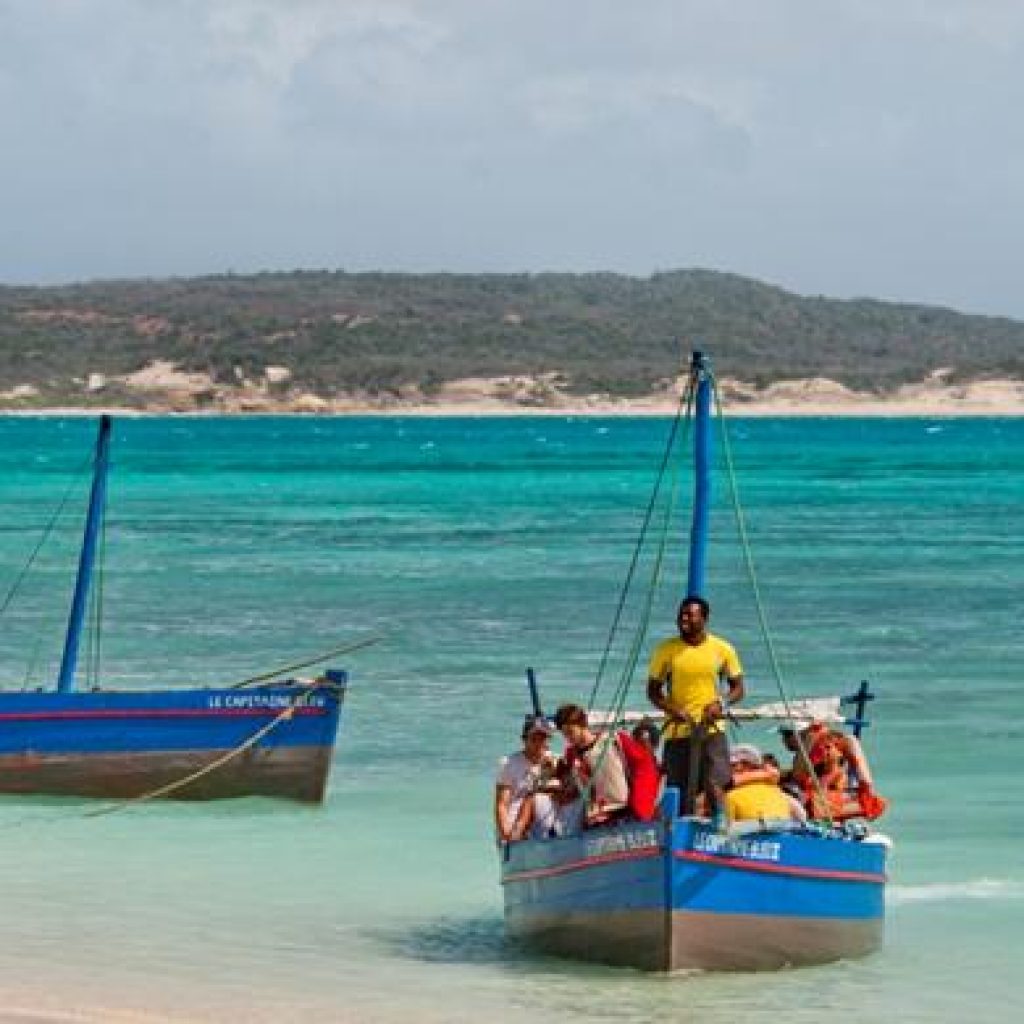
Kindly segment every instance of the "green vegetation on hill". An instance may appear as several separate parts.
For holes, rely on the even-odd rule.
[[[684,351],[700,346],[712,351],[718,373],[764,386],[776,380],[823,375],[855,388],[882,392],[921,379],[939,367],[952,367],[954,380],[1000,377],[1024,378],[1024,323],[917,305],[798,296],[747,278],[689,269],[637,278],[614,274],[422,275],[312,271],[189,279],[115,281],[46,288],[0,287],[0,391],[31,384],[38,392],[34,404],[142,401],[139,396],[85,388],[90,374],[120,377],[162,358],[227,385],[258,378],[267,366],[286,366],[292,373],[288,386],[330,397],[341,393],[388,394],[413,385],[428,394],[447,381],[466,377],[558,373],[570,392],[638,396],[679,373]]]

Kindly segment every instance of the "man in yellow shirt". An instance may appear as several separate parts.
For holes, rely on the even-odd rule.
[[[649,667],[648,696],[652,704],[666,714],[663,761],[667,785],[679,789],[682,814],[693,814],[696,793],[706,793],[713,816],[722,818],[725,809],[724,796],[731,779],[727,740],[722,722],[724,707],[718,688],[719,680],[723,678],[729,683],[724,703],[735,704],[744,697],[742,668],[735,649],[725,640],[708,632],[706,626],[710,613],[708,601],[692,594],[681,602],[677,616],[678,636],[661,642],[653,652]]]

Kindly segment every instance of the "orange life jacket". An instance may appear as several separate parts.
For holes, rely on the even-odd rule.
[[[803,790],[805,807],[812,818],[828,818],[839,821],[855,817],[865,817],[872,821],[881,816],[888,807],[888,801],[875,793],[865,757],[856,739],[830,729],[824,723],[816,722],[806,732],[807,755],[812,770],[794,773]],[[852,786],[851,771],[857,776],[856,788]]]

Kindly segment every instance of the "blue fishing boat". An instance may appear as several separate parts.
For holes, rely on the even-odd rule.
[[[99,426],[85,529],[58,679],[54,691],[0,692],[0,792],[67,795],[128,799],[159,797],[198,799],[262,795],[317,802],[324,798],[347,681],[345,672],[332,670],[313,680],[269,681],[282,672],[250,681],[248,686],[159,690],[76,689],[76,672],[104,512],[112,420],[104,415]]]
[[[507,933],[530,947],[549,954],[646,970],[759,970],[815,964],[868,954],[882,944],[888,839],[874,832],[865,820],[796,822],[791,820],[739,822],[724,829],[699,816],[680,816],[681,797],[676,789],[665,789],[654,821],[629,821],[562,836],[529,839],[501,844],[500,866]],[[687,593],[703,595],[710,499],[710,426],[713,378],[707,359],[694,352],[689,385],[676,422],[684,416],[693,420],[695,486]],[[783,696],[782,703],[747,713],[800,728],[814,718],[813,702],[795,702]],[[854,733],[864,726],[864,708],[871,695],[864,684],[855,696]],[[602,723],[611,726],[628,720],[621,701]],[[529,671],[534,715],[541,712],[533,671]]]

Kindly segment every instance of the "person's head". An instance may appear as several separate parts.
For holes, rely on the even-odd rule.
[[[570,744],[577,746],[586,741],[590,736],[587,712],[581,706],[573,704],[566,704],[559,707],[555,713],[554,722],[556,727]]]
[[[796,753],[799,749],[796,729],[790,725],[785,725],[779,728],[780,737],[783,744],[788,751]]]
[[[702,597],[698,595],[689,595],[682,600],[679,606],[677,616],[677,624],[681,637],[687,640],[696,640],[703,636],[710,613],[709,603]]]
[[[632,729],[632,737],[653,752],[657,751],[660,741],[661,736],[660,729],[654,721],[648,718],[644,718]]]
[[[802,743],[806,749],[811,740],[814,724],[808,725],[804,724],[797,726],[791,723],[786,723],[779,727],[779,733],[783,744],[787,750],[793,753],[800,753]]]
[[[751,744],[739,744],[730,750],[730,764],[734,770],[748,770],[762,768],[764,764],[763,756],[758,748]]]
[[[546,752],[548,741],[554,731],[547,719],[542,716],[529,715],[525,720],[521,735],[523,741],[524,751],[530,760],[540,760]]]
[[[774,754],[770,753],[764,753],[762,759],[764,767],[771,768],[778,770],[780,767],[778,760]]]

